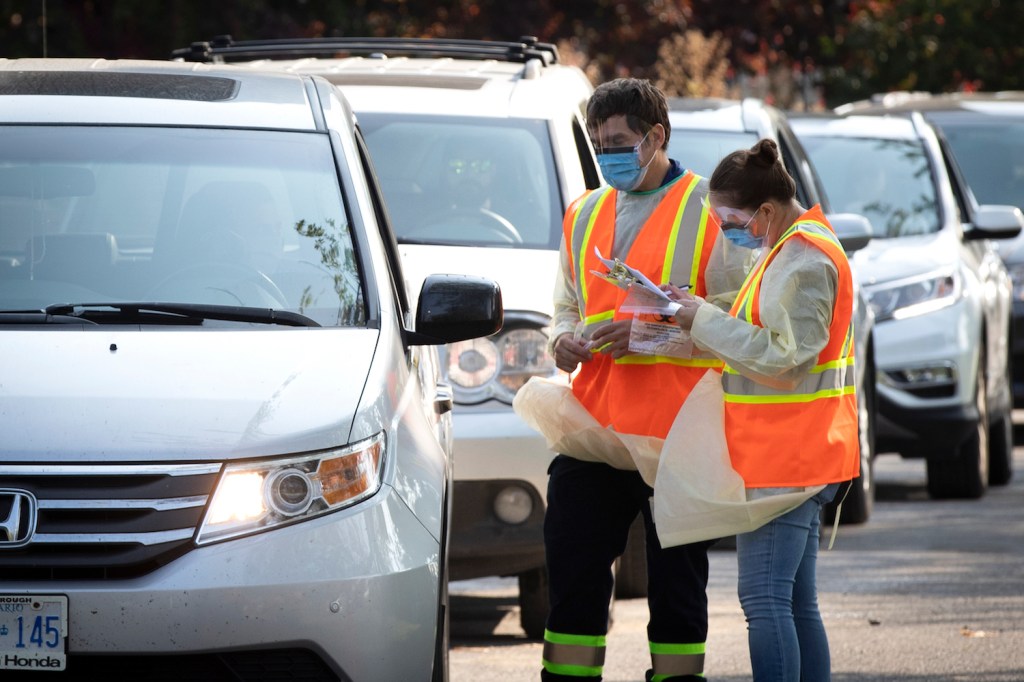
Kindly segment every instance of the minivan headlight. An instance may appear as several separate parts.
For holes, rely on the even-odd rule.
[[[380,489],[385,442],[384,433],[343,448],[302,456],[255,462],[232,463],[226,466],[215,490],[198,535],[197,544],[203,544],[235,537],[314,517],[352,505],[375,494]]]
[[[548,377],[557,375],[559,371],[552,356],[547,351],[548,336],[542,328],[528,326],[510,327],[507,323],[505,329],[495,336],[470,340],[451,344],[447,348],[447,375],[453,386],[456,402],[464,404],[478,403],[495,398],[511,405],[517,391],[533,376]]]
[[[904,319],[930,313],[952,305],[961,297],[960,277],[955,273],[951,274],[934,275],[906,280],[902,280],[873,287],[868,290],[870,304],[875,314],[876,322],[892,319]]]

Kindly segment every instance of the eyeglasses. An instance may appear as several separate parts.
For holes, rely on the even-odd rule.
[[[629,154],[638,153],[641,146],[644,143],[650,131],[649,129],[640,140],[635,145],[629,146],[601,147],[595,143],[595,153],[599,155],[620,154]]]
[[[721,229],[726,230],[735,229],[744,230],[749,226],[756,214],[756,211],[752,214],[740,209],[722,206],[716,208],[712,206],[706,196],[700,200],[703,206],[717,217]],[[741,223],[737,220],[742,220],[746,216],[746,221]]]

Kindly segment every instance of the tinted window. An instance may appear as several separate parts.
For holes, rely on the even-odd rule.
[[[939,229],[940,222],[935,190],[929,164],[923,146],[915,141],[841,137],[819,137],[808,135],[800,137],[821,179],[829,198],[832,211],[839,213],[857,213],[868,217],[872,224],[875,237],[896,237],[932,233]]]
[[[324,325],[361,323],[365,316],[360,274],[327,135],[260,131],[93,127],[17,127],[0,128],[0,309],[37,309],[56,302],[153,301],[218,304],[287,309],[306,314]]]
[[[718,163],[724,156],[739,149],[749,149],[758,141],[757,136],[751,133],[698,130],[672,127],[668,150],[669,157],[677,160],[686,168],[701,176],[710,177]]]
[[[965,177],[979,203],[986,204],[1006,204],[1024,207],[1024,118],[1014,119],[997,116],[977,116],[969,118],[958,117],[951,120],[937,119]]]
[[[403,116],[360,113],[360,122],[399,242],[556,249],[561,235],[562,208],[546,122],[538,120]]]

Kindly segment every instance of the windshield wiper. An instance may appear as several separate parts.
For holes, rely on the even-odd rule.
[[[42,312],[55,318],[71,318],[99,323],[153,323],[200,324],[205,320],[218,320],[309,327],[321,327],[318,322],[302,314],[289,311],[264,308],[203,304],[151,302],[85,302],[54,304],[47,306]]]
[[[65,315],[51,315],[41,310],[0,310],[0,325],[35,325],[58,324],[70,324],[81,325],[85,324],[96,325],[96,322],[82,318]]]

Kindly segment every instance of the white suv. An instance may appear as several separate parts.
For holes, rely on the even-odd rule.
[[[569,202],[601,182],[583,114],[593,88],[580,69],[560,63],[556,47],[526,37],[520,42],[356,38],[235,42],[225,37],[177,51],[175,57],[188,60],[241,63],[250,68],[320,75],[341,88],[357,113],[385,196],[411,287],[432,270],[488,276],[500,283],[505,307],[503,332],[494,337],[448,346],[446,370],[454,389],[455,486],[450,563],[452,579],[518,574],[522,624],[529,636],[541,637],[548,606],[542,530],[550,453],[542,437],[525,424],[510,408],[515,393],[530,377],[559,375],[546,349],[564,212]]]
[[[904,115],[822,115],[791,118],[791,123],[818,170],[835,209],[865,214],[875,230],[871,243],[853,256],[857,272],[875,310],[879,451],[926,459],[928,490],[933,497],[981,497],[989,484],[1005,485],[1012,475],[1012,401],[1009,355],[1011,281],[992,239],[1016,237],[1022,225],[1021,211],[1010,206],[978,205],[950,153],[931,125],[918,112]]]
[[[500,326],[501,296],[493,281],[456,275],[426,277],[416,306],[407,299],[397,249],[352,111],[338,90],[322,78],[168,62],[0,59],[0,434],[0,675],[5,682],[42,672],[63,680],[428,680],[447,680],[447,544],[451,478],[451,390],[441,379],[436,345],[494,332]]]

